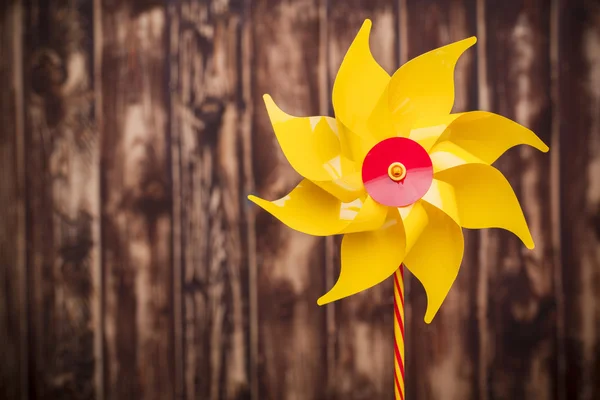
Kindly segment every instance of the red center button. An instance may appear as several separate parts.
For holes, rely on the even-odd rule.
[[[425,149],[415,141],[407,138],[393,137],[382,141],[375,145],[366,156],[362,168],[362,177],[365,188],[371,197],[380,204],[393,207],[403,207],[411,205],[424,196],[429,189],[433,179],[433,169],[431,160]]]

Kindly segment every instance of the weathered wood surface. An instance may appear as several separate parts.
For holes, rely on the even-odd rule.
[[[99,69],[101,87],[97,90],[101,104],[98,117],[101,122],[102,147],[101,151],[102,259],[104,290],[103,315],[105,349],[104,353],[105,389],[106,398],[125,399],[168,399],[174,396],[173,269],[169,266],[172,262],[170,167],[170,152],[168,136],[168,93],[166,88],[167,18],[165,6],[159,2],[97,2],[102,35]]]
[[[333,368],[329,375],[329,382],[332,399],[392,399],[394,386],[393,369],[394,362],[392,349],[393,339],[393,281],[389,279],[376,287],[325,307],[335,313],[333,328],[335,342]],[[393,73],[398,66],[397,6],[395,1],[385,0],[354,0],[345,2],[333,2],[328,12],[327,31],[328,76],[329,80],[327,99],[330,101],[334,81],[344,55],[365,19],[370,18],[373,22],[370,40],[373,56],[388,73]],[[339,276],[339,255],[341,238],[337,238],[329,260],[331,275],[326,291],[331,288]],[[331,108],[328,115],[334,115]]]
[[[566,367],[566,399],[597,399],[600,395],[600,309],[598,305],[600,293],[600,107],[600,4],[593,1],[560,1],[559,75],[560,79],[559,99],[560,127],[561,200],[562,218],[561,237],[565,301]]]
[[[99,239],[97,235],[99,219],[98,166],[98,138],[94,123],[93,92],[91,66],[92,7],[87,2],[71,1],[51,2],[23,2],[23,42],[24,128],[26,177],[27,261],[29,346],[30,398],[83,399],[95,398],[95,369],[101,366],[94,348],[96,336],[101,334],[97,321],[98,281],[93,278],[98,268]]]
[[[259,333],[259,356],[258,361],[259,399],[284,399],[324,398],[326,393],[325,354],[325,309],[316,305],[317,298],[325,292],[323,273],[325,269],[324,240],[289,230],[268,214],[261,212],[256,218],[258,280],[257,284]],[[302,116],[319,114],[319,63],[325,61],[319,58],[319,8],[316,0],[297,0],[286,2],[267,0],[252,1],[250,21],[252,27],[253,71],[252,75],[253,127],[253,153],[256,193],[263,198],[276,199],[288,193],[300,180],[297,174],[287,163],[275,139],[262,98],[262,93],[269,93],[280,107],[290,114]]]
[[[427,302],[425,292],[421,284],[414,278],[410,280],[407,295],[409,307],[407,311],[407,398],[454,400],[476,398],[478,354],[477,339],[476,284],[479,272],[476,249],[478,241],[478,232],[464,230],[466,248],[462,266],[456,281],[438,314],[430,326],[423,323]],[[477,34],[476,25],[475,0],[450,1],[438,0],[404,2],[400,11],[404,21],[401,25],[402,63],[433,49]],[[476,71],[477,51],[475,47],[466,51],[457,64],[455,75],[455,101],[453,112],[461,112],[477,109]]]
[[[240,157],[242,145],[241,137],[244,118],[239,87],[241,80],[240,62],[241,30],[240,5],[215,2],[174,1],[170,11],[171,35],[171,95],[174,195],[175,203],[175,237],[177,282],[176,303],[180,302],[182,319],[177,327],[182,345],[181,362],[183,385],[178,395],[193,399],[232,399],[247,398],[249,389],[246,317],[247,313],[247,272],[242,241],[244,234],[242,199],[243,161]]]
[[[11,1],[0,4],[0,86],[2,90],[0,94],[0,344],[0,399],[27,399],[27,333],[25,277],[25,203],[23,119],[22,59],[21,55],[22,47],[22,7],[17,1]]]
[[[65,0],[40,1],[10,0],[0,5],[0,185],[0,398],[113,399],[389,399],[393,398],[392,291],[391,281],[351,298],[319,308],[315,300],[333,285],[339,272],[339,238],[318,239],[293,232],[244,199],[249,192],[271,199],[284,195],[300,180],[279,151],[261,96],[268,92],[285,111],[297,115],[331,114],[331,88],[342,57],[365,18],[374,20],[371,43],[375,58],[390,72],[417,54],[475,34],[480,41],[457,64],[455,111],[483,109],[506,115],[534,130],[551,148],[549,155],[517,147],[496,163],[517,191],[537,245],[529,252],[512,235],[500,231],[466,232],[467,251],[456,283],[432,325],[423,324],[426,296],[418,281],[407,279],[407,399],[499,399],[600,400],[599,193],[600,6],[596,0],[509,1],[473,0],[181,0],[133,2]]]
[[[485,346],[479,373],[485,373],[488,384],[485,393],[479,392],[483,399],[536,398],[558,398],[557,353],[557,298],[555,276],[555,262],[552,231],[558,227],[553,224],[551,204],[552,186],[559,184],[550,173],[552,157],[530,148],[523,148],[511,150],[497,162],[498,167],[510,181],[520,201],[536,245],[534,250],[528,252],[514,235],[491,229],[482,233],[480,260],[481,273],[488,278],[479,282],[484,298],[479,298],[487,308],[486,328],[479,331]],[[485,41],[482,45],[487,65],[484,73],[489,86],[489,97],[481,100],[493,111],[510,118],[535,131],[541,139],[550,145],[552,130],[550,40],[550,3],[546,1],[515,1],[505,4],[489,1],[485,5]]]

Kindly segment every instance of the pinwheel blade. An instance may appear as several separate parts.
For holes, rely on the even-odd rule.
[[[515,146],[524,144],[531,146],[543,152],[550,150],[547,145],[529,129],[507,118],[493,113],[481,111],[462,113],[459,118],[455,119],[438,139],[431,150],[431,156],[434,161],[436,172],[458,165],[468,163],[479,163],[492,164],[505,152]]]
[[[502,173],[493,167],[483,164],[465,164],[445,170],[435,175],[436,179],[448,183],[453,187],[461,226],[472,229],[495,228],[505,229],[513,233],[520,238],[527,248],[534,249],[534,243],[527,225],[522,209],[512,188]]]
[[[422,205],[427,215],[427,223],[416,241],[405,258],[404,263],[414,276],[422,283],[427,295],[427,307],[426,314],[424,319],[426,323],[430,323],[441,306],[458,274],[464,251],[464,241],[461,228],[456,222],[445,213],[436,207],[424,202]]]
[[[319,299],[317,303],[323,305],[354,294],[372,287],[391,276],[403,260],[404,234],[401,219],[396,211],[392,210],[385,224],[378,230],[345,235],[342,241],[341,250],[341,271],[338,280],[331,290]]]
[[[354,162],[356,166],[362,165],[365,157],[368,152],[378,141],[372,136],[368,134],[361,134],[353,131],[338,121],[338,130],[340,137],[341,149],[344,156]],[[361,170],[358,167],[357,170]]]
[[[389,95],[389,85],[385,89],[379,100],[376,104],[372,112],[367,121],[367,131],[369,135],[379,141],[392,137],[408,137],[413,121],[409,118],[394,119],[389,106],[390,102]]]
[[[389,75],[376,61],[373,57],[369,45],[369,37],[372,24],[370,20],[366,20],[351,45],[342,62],[334,82],[332,98],[335,115],[346,127],[359,134],[364,134],[368,118],[380,98],[390,79]]]
[[[393,118],[399,122],[403,119],[420,120],[442,116],[450,113],[454,102],[454,71],[456,63],[463,52],[476,43],[476,38],[472,37],[436,49],[421,55],[411,60],[399,68],[392,77],[389,86],[389,105]]]
[[[297,231],[314,236],[326,236],[349,232],[378,229],[384,222],[387,214],[387,208],[373,201],[368,195],[364,200],[358,199],[349,203],[342,202],[305,178],[288,195],[275,201],[268,201],[255,196],[248,196],[249,199],[289,227]]]
[[[460,225],[460,221],[455,196],[454,188],[448,183],[434,178],[428,192],[423,196],[422,200],[436,207],[445,213],[459,225]]]
[[[421,145],[428,153],[434,145],[435,145],[439,138],[453,121],[463,114],[457,113],[455,114],[451,114],[417,120],[413,124],[408,137]]]
[[[285,156],[292,166],[301,176],[314,181],[324,181],[339,178],[342,174],[340,157],[341,153],[340,143],[336,131],[336,123],[334,119],[327,117],[297,117],[287,114],[278,107],[269,95],[265,95],[264,100],[276,137]]]

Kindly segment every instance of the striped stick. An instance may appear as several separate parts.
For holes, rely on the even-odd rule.
[[[394,274],[394,333],[395,367],[394,371],[395,383],[395,400],[405,400],[405,385],[404,376],[405,374],[404,353],[404,283],[403,276],[404,266],[401,264]]]

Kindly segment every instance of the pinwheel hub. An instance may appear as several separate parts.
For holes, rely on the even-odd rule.
[[[382,141],[377,144],[368,152],[363,163],[362,172],[362,177],[365,188],[371,197],[380,204],[393,207],[404,207],[413,204],[425,195],[430,188],[433,178],[433,171],[432,162],[426,150],[419,144],[411,139],[399,137],[393,137]]]
[[[406,168],[402,163],[398,162],[393,162],[388,168],[388,175],[392,180],[396,181],[400,181],[404,179],[406,175]]]

